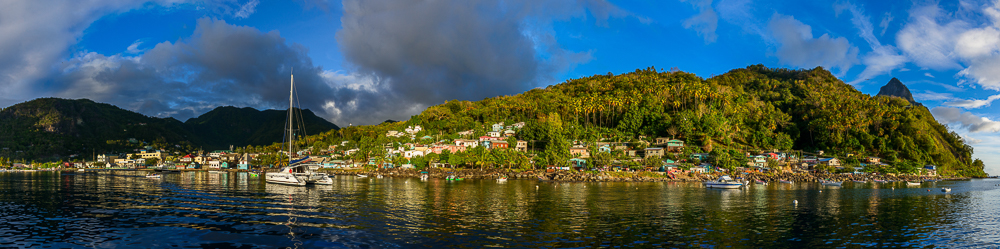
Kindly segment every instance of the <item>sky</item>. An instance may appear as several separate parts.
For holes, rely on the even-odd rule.
[[[706,78],[750,65],[808,69],[821,66],[863,93],[874,95],[894,76],[908,86],[917,101],[928,107],[937,120],[962,136],[975,150],[974,157],[983,159],[991,176],[1000,172],[1000,108],[991,104],[1000,99],[1000,1],[810,1],[690,0],[671,1],[543,0],[437,0],[415,1],[367,0],[307,0],[285,1],[255,0],[91,0],[69,1],[0,1],[0,108],[42,97],[85,98],[157,117],[173,117],[183,121],[221,106],[287,109],[288,81],[293,69],[300,105],[339,125],[375,124],[387,119],[404,120],[430,106],[454,99],[471,100],[507,95],[596,74],[620,74],[651,66],[665,70],[676,68]]]

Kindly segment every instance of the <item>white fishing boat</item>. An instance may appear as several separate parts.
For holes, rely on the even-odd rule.
[[[293,158],[297,155],[295,148],[295,135],[294,114],[296,109],[294,105],[295,88],[294,83],[294,76],[291,76],[291,83],[289,99],[288,119],[286,123],[285,137],[288,138],[288,164],[279,171],[266,173],[265,177],[266,183],[284,184],[298,186],[304,186],[308,184],[333,185],[333,181],[326,173],[315,172],[322,166],[314,163],[310,163],[310,159],[307,155],[305,158],[297,159]]]
[[[821,180],[821,184],[825,186],[842,186],[843,182],[842,181],[840,182],[833,181]]]
[[[153,178],[157,179],[161,178],[161,175],[153,173],[154,174],[149,174],[144,177],[148,178]]]
[[[945,193],[950,192],[951,192],[951,188],[942,188],[941,191],[943,192],[947,192]]]
[[[919,182],[909,182],[908,180],[907,185],[910,186],[919,186],[922,184]]]
[[[744,183],[739,182],[734,180],[727,175],[726,176],[722,176],[717,179],[713,181],[707,181],[703,183],[709,188],[716,188],[735,189],[744,186]]]

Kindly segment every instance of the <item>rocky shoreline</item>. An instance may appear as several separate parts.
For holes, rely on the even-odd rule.
[[[490,169],[486,170],[470,169],[461,169],[435,168],[425,170],[403,169],[353,170],[324,170],[324,172],[336,175],[355,175],[359,174],[374,175],[381,175],[387,177],[420,177],[422,171],[428,172],[429,177],[442,179],[452,175],[467,179],[496,179],[504,175],[509,179],[526,179],[559,182],[699,182],[717,178],[720,174],[687,174],[667,175],[662,172],[582,172],[560,171],[553,172],[535,171],[518,171],[502,169]],[[918,181],[932,179],[941,181],[942,177],[914,176],[866,175],[785,173],[773,174],[750,173],[741,176],[749,181],[760,180],[767,182],[776,182],[780,180],[786,180],[796,182],[817,182],[821,180],[844,181],[872,181],[876,180],[895,181]]]

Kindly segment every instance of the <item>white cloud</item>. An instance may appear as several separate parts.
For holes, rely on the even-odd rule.
[[[137,54],[143,51],[143,50],[138,49],[138,45],[139,47],[142,43],[142,41],[140,40],[136,40],[136,41],[127,47],[126,52],[132,54]]]
[[[3,1],[0,5],[0,35],[0,62],[0,96],[11,97],[0,99],[0,106],[6,106],[33,97],[29,93],[32,84],[42,77],[52,74],[51,70],[66,58],[71,56],[68,48],[75,43],[89,25],[106,14],[124,11],[142,6],[145,1],[60,1],[35,0],[31,1]],[[159,1],[159,4],[169,5],[171,1]]]
[[[935,78],[931,73],[927,72],[924,73],[924,74],[926,77]]]
[[[811,26],[806,25],[790,16],[774,14],[769,22],[768,27],[770,33],[779,44],[776,55],[781,63],[797,67],[809,67],[822,66],[831,71],[835,68],[839,70],[839,74],[843,74],[852,66],[857,63],[858,49],[852,45],[843,37],[831,38],[829,34],[824,34],[819,37],[813,38]]]
[[[974,138],[967,135],[962,135],[963,140],[970,145],[973,145],[978,144],[983,142],[983,140]]]
[[[959,107],[969,109],[984,107],[989,107],[994,100],[1000,99],[1000,95],[993,95],[983,100],[972,99],[970,100],[958,100],[944,103],[944,105],[955,107]]]
[[[948,100],[952,100],[956,98],[950,93],[939,93],[925,90],[924,92],[920,93],[915,93],[912,95],[915,100],[922,101],[929,101]]]
[[[242,19],[248,18],[251,15],[256,11],[255,7],[259,4],[259,0],[251,0],[246,3],[240,6],[239,10],[233,15],[236,17]]]
[[[882,21],[881,21],[879,26],[882,28],[881,32],[880,36],[884,36],[888,27],[890,23],[894,18],[890,12],[886,12],[883,17]]]
[[[890,45],[882,45],[873,34],[874,28],[866,15],[857,6],[847,3],[845,4],[839,4],[834,6],[837,11],[848,10],[852,15],[851,22],[858,30],[859,34],[871,47],[872,51],[862,57],[862,62],[866,67],[864,71],[857,75],[853,81],[848,84],[856,84],[867,79],[882,75],[902,66],[909,59],[899,53],[896,48]],[[883,20],[883,25],[888,25],[886,20]]]
[[[970,30],[959,35],[955,47],[955,51],[957,55],[966,58],[975,58],[995,54],[1000,48],[1000,31],[993,27],[985,27],[983,28]]]
[[[942,17],[942,10],[936,5],[928,5],[914,8],[910,13],[910,20],[897,34],[896,41],[900,49],[918,66],[937,70],[962,68],[952,55],[955,47],[955,38],[968,28],[969,24],[962,20],[953,20],[938,24],[938,19]]]
[[[1000,131],[1000,122],[993,121],[985,117],[980,117],[971,113],[962,111],[961,109],[949,107],[939,107],[941,106],[932,108],[931,112],[938,121],[945,124],[957,124],[959,127],[967,129],[971,132],[995,132]]]
[[[685,20],[682,25],[687,29],[694,29],[699,35],[703,37],[706,43],[711,43],[716,41],[717,37],[716,31],[718,23],[718,16],[712,7],[712,0],[691,0],[691,4],[700,12],[697,15]],[[688,0],[681,0],[682,2]]]

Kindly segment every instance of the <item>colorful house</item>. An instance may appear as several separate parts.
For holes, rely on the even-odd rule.
[[[679,152],[683,149],[684,145],[684,141],[674,139],[672,140],[667,141],[666,145],[666,149],[669,151],[674,152]]]

